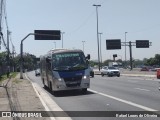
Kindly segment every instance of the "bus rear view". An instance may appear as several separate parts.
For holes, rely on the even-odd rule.
[[[90,71],[88,63],[88,61],[90,58],[90,56],[85,57],[83,51],[79,50],[72,50],[61,49],[57,50],[52,50],[46,55],[41,58],[41,75],[42,81],[45,87],[49,87],[50,90],[54,92],[63,90],[67,90],[80,89],[85,93],[90,86]]]

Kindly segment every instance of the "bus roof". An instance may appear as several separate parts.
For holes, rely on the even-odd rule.
[[[56,53],[69,52],[84,52],[82,50],[78,49],[53,49],[48,52],[49,53]]]

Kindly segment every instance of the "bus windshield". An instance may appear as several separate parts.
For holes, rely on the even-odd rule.
[[[70,71],[79,70],[83,70],[87,68],[88,67],[84,54],[81,52],[64,52],[66,53],[61,53],[53,54],[52,57],[52,62],[53,70],[60,71]]]

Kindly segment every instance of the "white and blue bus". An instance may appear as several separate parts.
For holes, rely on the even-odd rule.
[[[88,62],[90,58],[90,55],[85,56],[82,50],[77,50],[59,49],[49,51],[46,55],[40,57],[40,67],[42,83],[44,84],[44,87],[47,87],[53,92],[65,90],[69,90],[80,89],[85,93],[87,92],[87,88],[91,87],[90,86],[90,71]]]

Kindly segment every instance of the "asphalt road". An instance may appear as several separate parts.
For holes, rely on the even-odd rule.
[[[160,92],[158,89],[158,80],[146,79],[144,81],[143,77],[127,77],[123,76],[119,77],[108,77],[106,76],[102,77],[99,75],[95,75],[95,77],[91,79],[91,86],[86,95],[84,95],[79,91],[73,91],[59,92],[57,96],[52,95],[49,91],[47,91],[48,95],[65,111],[160,111]],[[41,82],[40,76],[36,77],[33,72],[29,72],[28,75],[31,80],[37,83],[42,87],[43,87],[42,83]],[[106,120],[106,119],[106,117],[92,118],[88,117],[86,118],[76,117],[75,120],[88,119],[102,119]],[[160,118],[149,118],[143,117],[145,118],[141,118],[142,119],[148,120],[153,119],[157,119],[158,120]],[[117,120],[117,118],[113,118],[109,117],[107,120],[110,119],[114,120],[113,119]],[[134,119],[135,120],[140,118],[138,118],[132,118],[132,120]],[[120,118],[123,119],[123,120],[128,118]]]

